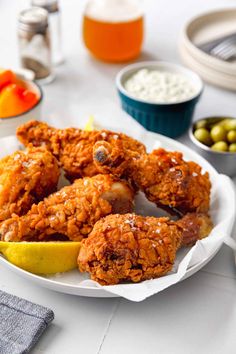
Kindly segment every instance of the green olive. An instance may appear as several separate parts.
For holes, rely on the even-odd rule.
[[[228,151],[228,144],[224,141],[219,141],[217,142],[211,146],[211,149],[215,151],[225,152]]]
[[[226,139],[226,135],[227,135],[226,131],[223,126],[217,125],[212,128],[210,133],[211,137],[214,142],[225,141]]]
[[[224,128],[228,131],[232,130],[236,130],[236,119],[226,119],[224,124]]]
[[[229,145],[229,151],[232,152],[236,153],[236,143],[233,143]]]
[[[211,120],[210,118],[208,125],[208,129],[212,129],[214,127],[218,125],[223,126],[224,126],[224,123],[225,119],[221,118],[223,119],[219,118],[212,118]]]
[[[196,130],[195,129],[194,135],[196,139],[206,145],[210,145],[212,144],[212,140],[210,136],[210,134],[208,130],[204,128],[200,128]]]
[[[207,124],[207,120],[205,119],[204,119],[197,121],[195,124],[195,129],[206,128]]]
[[[227,117],[222,117],[220,121],[219,120],[219,124],[225,126],[226,123],[232,119]]]
[[[227,140],[231,143],[236,143],[236,130],[230,130],[227,134]]]

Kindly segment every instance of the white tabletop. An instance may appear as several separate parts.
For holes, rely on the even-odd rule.
[[[213,260],[194,276],[140,303],[132,303],[119,298],[107,299],[85,298],[65,295],[41,288],[3,268],[0,269],[0,289],[52,308],[56,318],[31,353],[62,354],[126,354],[130,353],[143,354],[234,354],[236,350],[235,330],[236,326],[236,272],[233,251],[224,245]],[[105,125],[120,119],[122,126],[125,117],[121,113],[113,79],[122,65],[110,65],[98,62],[89,56],[82,44],[80,31],[82,10],[84,5],[82,0],[65,0],[61,2],[63,22],[63,34],[66,63],[58,68],[56,81],[45,87],[44,118],[59,126],[83,125],[89,114],[99,115]],[[192,16],[209,9],[235,6],[236,2],[232,0],[145,0],[144,5],[146,12],[146,35],[142,59],[159,59],[179,62],[177,42],[180,31],[184,23]],[[17,67],[16,24],[16,12],[29,2],[25,1],[0,1],[0,66]],[[217,114],[235,115],[236,109],[234,93],[207,86],[195,114],[195,118]],[[189,139],[185,136],[179,139],[189,145]],[[132,120],[127,119],[126,123],[132,128]]]

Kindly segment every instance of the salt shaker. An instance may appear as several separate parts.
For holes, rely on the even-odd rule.
[[[51,82],[54,77],[52,70],[51,62],[51,58],[50,35],[48,27],[48,13],[45,9],[37,7],[33,7],[22,11],[19,16],[18,27],[18,33],[21,67],[32,70],[35,74],[35,79],[41,83],[47,83]]]
[[[57,0],[31,0],[31,5],[34,6],[41,7],[48,11],[49,15],[49,23],[51,38],[52,58],[52,62],[55,66],[60,64],[64,62],[63,54],[62,49],[61,28],[61,15],[59,5]]]

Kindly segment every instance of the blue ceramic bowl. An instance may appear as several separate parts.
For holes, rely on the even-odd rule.
[[[141,62],[127,66],[118,73],[116,79],[116,83],[121,102],[122,108],[130,115],[147,129],[173,138],[181,135],[188,130],[191,123],[196,105],[203,91],[203,83],[199,76],[190,70],[178,65],[166,62],[150,61],[148,62]],[[171,72],[181,74],[188,78],[196,89],[196,94],[185,101],[181,101],[176,103],[159,103],[146,101],[133,97],[132,94],[128,93],[124,87],[125,82],[137,71],[146,68],[150,70],[155,70]]]

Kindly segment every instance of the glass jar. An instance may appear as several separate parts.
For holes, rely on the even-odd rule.
[[[63,53],[62,48],[61,27],[61,15],[58,1],[56,0],[31,0],[31,4],[32,6],[41,7],[48,11],[49,17],[49,23],[51,38],[51,42],[52,62],[54,66],[59,65],[63,63],[64,61]]]
[[[121,62],[133,59],[139,55],[142,47],[144,27],[144,16],[138,1],[130,0],[90,0],[86,7],[83,19],[83,36],[84,42],[88,50],[96,57],[102,60],[110,62]]]
[[[51,82],[54,76],[52,72],[51,61],[51,55],[50,38],[48,26],[48,13],[44,8],[33,7],[28,9],[21,12],[19,16],[18,29],[18,34],[20,57],[21,67],[32,70],[35,74],[35,79],[41,83],[46,83]]]

